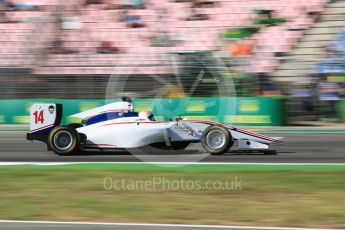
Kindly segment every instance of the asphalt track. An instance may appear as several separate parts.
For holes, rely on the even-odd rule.
[[[152,161],[170,161],[174,162],[185,161],[194,161],[194,158],[201,162],[232,162],[255,163],[345,163],[345,133],[280,133],[270,135],[275,136],[284,137],[284,143],[276,146],[272,146],[278,153],[274,155],[264,155],[260,153],[245,153],[233,151],[227,153],[221,156],[212,156],[204,153],[201,160],[197,159],[202,152],[202,148],[200,144],[195,144],[188,148],[186,152],[188,156],[192,156],[191,158],[183,157],[179,153],[175,154],[170,152],[162,151],[156,152],[152,158],[148,158]],[[142,161],[141,157],[137,157],[122,151],[110,153],[91,152],[73,156],[58,156],[51,152],[47,152],[45,144],[38,142],[31,143],[25,139],[25,132],[5,132],[0,132],[0,162],[133,162]]]
[[[297,228],[293,228],[255,227],[233,227],[221,226],[199,225],[173,225],[145,224],[121,224],[103,223],[87,222],[59,222],[22,221],[0,221],[0,229],[15,230],[56,230],[61,229],[84,230],[123,230],[205,230],[220,230],[218,229],[227,230],[252,230],[256,229],[263,230],[306,230],[308,229]]]

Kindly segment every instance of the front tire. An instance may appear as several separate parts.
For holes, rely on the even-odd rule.
[[[221,155],[226,152],[231,148],[233,144],[233,140],[230,131],[226,128],[222,126],[218,125],[207,127],[203,134],[201,141],[203,147],[207,152],[212,154],[213,155]]]
[[[72,155],[76,153],[80,148],[80,137],[78,133],[73,127],[69,126],[56,126],[50,133],[48,137],[48,140],[49,148],[59,155]]]

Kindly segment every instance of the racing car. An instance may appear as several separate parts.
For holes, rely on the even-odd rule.
[[[59,155],[71,155],[84,150],[95,150],[106,151],[120,149],[126,149],[139,148],[147,146],[164,146],[164,148],[179,150],[187,148],[188,144],[200,142],[206,152],[215,155],[220,155],[226,152],[233,146],[235,142],[238,142],[238,150],[245,151],[260,151],[266,153],[270,151],[269,145],[281,142],[279,138],[274,138],[255,133],[225,124],[207,120],[187,120],[179,117],[169,121],[156,121],[153,114],[145,111],[139,112],[135,112],[133,103],[131,99],[125,97],[119,102],[115,102],[73,115],[71,117],[83,119],[81,124],[73,124],[61,125],[63,110],[62,104],[33,104],[30,109],[30,131],[27,135],[27,140],[36,140],[41,141],[47,144],[48,150],[52,151]]]

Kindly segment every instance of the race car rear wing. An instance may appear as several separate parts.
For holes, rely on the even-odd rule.
[[[27,140],[36,140],[41,141],[47,143],[48,136],[52,129],[60,124],[62,119],[62,114],[63,110],[62,108],[62,104],[33,104],[30,109],[30,131],[27,135]]]

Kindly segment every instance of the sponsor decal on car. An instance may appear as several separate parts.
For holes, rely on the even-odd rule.
[[[176,125],[175,128],[176,132],[180,134],[187,134],[189,136],[195,136],[195,131],[190,127],[186,126],[182,126]]]

